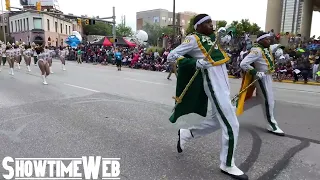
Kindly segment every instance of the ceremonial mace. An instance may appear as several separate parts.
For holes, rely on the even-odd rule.
[[[240,95],[246,91],[257,82],[260,78],[256,78],[256,79],[252,81],[249,85],[242,90],[231,99],[232,104],[236,104],[235,103],[238,99]],[[272,72],[272,70],[268,70],[264,73],[271,72]]]
[[[246,87],[237,94],[231,99],[232,104],[236,104],[235,103],[238,99],[240,95],[246,91],[252,86],[260,79],[258,78],[257,78]]]
[[[174,111],[177,106],[182,102],[182,100],[186,93],[189,88],[195,79],[196,77],[199,73],[200,69],[198,68],[188,83],[179,97],[174,96],[171,98],[175,99],[176,103],[172,111]],[[221,36],[219,36],[219,31],[217,31],[216,36],[216,40],[215,40],[213,45],[212,45],[207,53],[207,54],[204,60],[207,60],[208,58],[211,54],[213,50],[217,45]]]

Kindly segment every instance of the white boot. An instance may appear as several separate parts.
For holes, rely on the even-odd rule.
[[[248,180],[248,176],[242,171],[237,167],[235,166],[228,167],[222,164],[220,166],[221,172],[235,179],[242,180]]]
[[[178,132],[179,140],[178,138],[177,149],[178,153],[181,153],[184,149],[184,144],[189,140],[193,138],[193,136],[190,130],[188,129],[180,129]]]
[[[21,68],[20,69],[20,64],[18,62],[17,64],[19,71]]]
[[[30,66],[27,66],[28,72],[31,72]]]
[[[277,126],[276,125],[276,130],[272,130],[274,129],[269,125],[267,129],[269,132],[279,136],[285,136],[285,133]]]
[[[10,68],[10,72],[9,73],[10,75],[14,75],[14,71],[13,68]]]
[[[63,71],[66,71],[65,65],[62,64],[62,67]]]
[[[49,67],[51,75],[52,74],[55,72],[53,72],[51,67]]]
[[[43,80],[43,84],[45,85],[49,85],[48,84],[46,81],[46,76],[44,75],[42,75]]]

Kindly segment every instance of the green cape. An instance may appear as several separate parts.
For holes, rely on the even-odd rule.
[[[175,123],[179,117],[187,114],[194,113],[206,117],[207,113],[208,103],[208,98],[204,90],[203,81],[203,77],[200,71],[191,85],[183,98],[181,103],[177,105],[173,113],[169,119],[171,123]],[[185,56],[185,58],[178,60],[178,73],[176,89],[176,97],[179,97],[188,83],[196,71],[196,59],[192,58],[189,56]]]

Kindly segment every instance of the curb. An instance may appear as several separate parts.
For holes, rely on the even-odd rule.
[[[296,84],[311,85],[316,86],[320,86],[320,83],[316,82],[307,82],[307,84],[303,83],[305,82],[301,82],[297,81],[299,82],[294,82],[291,80],[284,80],[280,81],[276,80],[272,80],[275,82],[284,83]],[[239,79],[241,78],[237,78],[234,76],[230,76],[229,74],[229,78],[234,79]]]

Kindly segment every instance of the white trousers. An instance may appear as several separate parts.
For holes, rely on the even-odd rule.
[[[222,149],[220,153],[220,159],[222,164],[229,167],[234,166],[234,154],[236,147],[238,138],[239,130],[239,123],[236,115],[235,108],[232,104],[230,98],[230,88],[228,78],[227,70],[225,65],[220,66],[216,66],[212,67],[206,70],[202,70],[202,73],[204,81],[204,88],[209,100],[211,101],[212,109],[212,114],[204,121],[200,125],[196,127],[189,128],[192,134],[195,138],[203,136],[212,133],[221,128],[222,128]]]
[[[244,108],[244,112],[245,111],[249,109],[258,105],[262,105],[262,110],[263,108],[264,115],[267,120],[268,124],[272,127],[273,130],[277,130],[278,126],[278,124],[274,116],[274,109],[275,103],[273,91],[272,87],[273,79],[271,74],[269,74],[257,81],[255,85],[256,89],[256,97],[253,97],[246,101]]]

